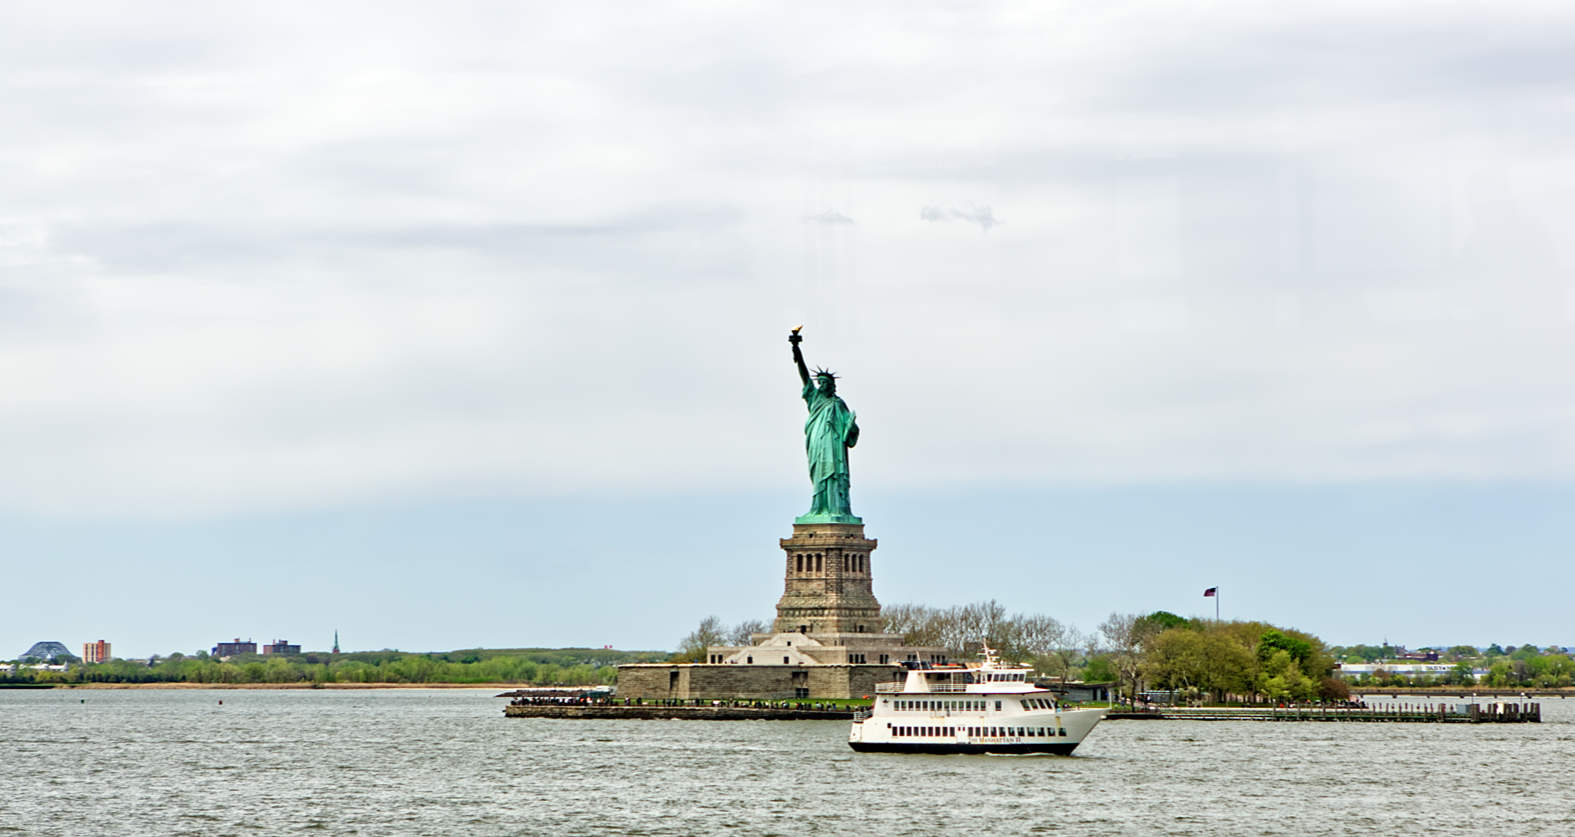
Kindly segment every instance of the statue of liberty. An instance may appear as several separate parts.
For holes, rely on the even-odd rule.
[[[855,414],[836,393],[836,376],[828,370],[818,369],[812,377],[805,364],[799,345],[802,339],[798,327],[792,330],[789,339],[802,386],[802,396],[807,403],[808,417],[805,424],[806,450],[813,491],[812,505],[808,513],[795,519],[800,523],[862,523],[861,519],[852,515],[850,506],[848,449],[855,446],[859,435]]]

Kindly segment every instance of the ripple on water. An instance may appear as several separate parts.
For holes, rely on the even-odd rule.
[[[371,693],[227,691],[222,710],[203,692],[137,691],[85,705],[46,692],[0,692],[6,738],[4,833],[59,835],[97,832],[129,835],[278,833],[523,835],[553,833],[680,835],[711,833],[934,835],[938,823],[965,824],[975,833],[1077,831],[1211,834],[1396,832],[1451,833],[1515,830],[1571,831],[1575,821],[1563,802],[1575,702],[1544,702],[1545,724],[1510,727],[1172,722],[1102,723],[1074,757],[991,757],[855,754],[846,747],[846,722],[670,722],[504,719],[491,691],[376,691]],[[84,781],[94,785],[94,803],[83,804]]]

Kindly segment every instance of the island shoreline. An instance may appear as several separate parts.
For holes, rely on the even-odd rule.
[[[37,688],[79,690],[163,689],[168,690],[377,690],[400,689],[469,689],[495,691],[501,689],[519,689],[524,684],[512,683],[477,683],[473,684],[437,683],[202,683],[176,682],[130,683],[89,683],[29,684],[24,688]],[[6,688],[6,684],[0,684],[0,689]]]

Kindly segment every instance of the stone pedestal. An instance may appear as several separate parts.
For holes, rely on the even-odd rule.
[[[903,661],[942,663],[947,660],[944,648],[905,646],[900,635],[881,633],[880,606],[872,591],[872,554],[878,542],[865,536],[862,522],[845,520],[796,520],[792,537],[778,540],[785,555],[785,581],[771,633],[753,635],[750,646],[710,646],[705,663],[665,664],[627,664],[619,666],[619,696],[644,699],[791,698],[845,698],[871,695],[877,684],[901,677]]]
[[[784,593],[778,603],[772,632],[827,635],[875,633],[880,630],[880,607],[872,591],[872,554],[878,544],[876,540],[865,537],[863,523],[794,523],[792,537],[778,541],[786,556]]]

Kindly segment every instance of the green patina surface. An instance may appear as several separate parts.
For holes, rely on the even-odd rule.
[[[796,523],[842,523],[857,524],[863,522],[851,512],[848,450],[857,444],[859,432],[855,414],[836,393],[835,376],[828,372],[819,372],[812,379],[803,364],[795,333],[791,339],[802,382],[802,396],[809,412],[804,426],[806,451],[813,493],[810,511],[796,518]]]

